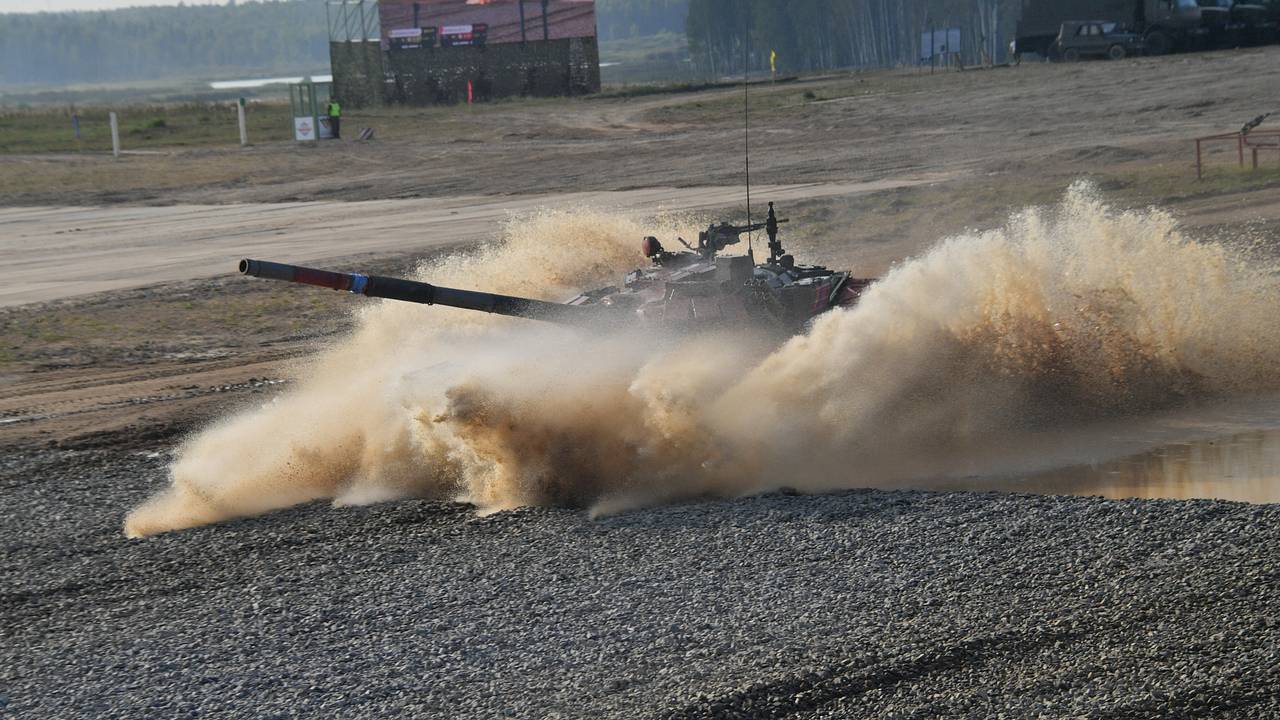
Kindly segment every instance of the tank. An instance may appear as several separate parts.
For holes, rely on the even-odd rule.
[[[464,309],[573,325],[592,325],[625,328],[636,324],[675,332],[748,325],[761,326],[787,333],[799,332],[811,319],[832,309],[854,305],[874,279],[853,277],[852,273],[813,265],[800,265],[784,249],[779,237],[779,226],[789,221],[778,218],[771,202],[765,222],[742,225],[715,223],[700,233],[696,245],[676,237],[683,250],[670,251],[655,237],[644,237],[641,248],[651,265],[628,272],[621,285],[589,290],[563,303],[451,288],[403,279],[329,271],[253,259],[240,260],[239,270],[244,275],[318,286],[381,298]],[[768,238],[768,259],[757,264],[751,252],[746,255],[721,255],[728,246],[739,244],[744,234],[764,230]]]

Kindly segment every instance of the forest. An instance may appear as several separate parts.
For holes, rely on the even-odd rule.
[[[745,48],[752,71],[768,71],[770,51],[777,54],[778,73],[838,68],[913,64],[921,60],[921,35],[931,29],[958,28],[961,32],[960,61],[970,63],[1004,59],[1008,40],[1012,38],[1022,0],[793,0],[783,3],[766,0],[691,0],[686,27],[691,57],[703,75],[717,76],[742,70]]]
[[[684,34],[690,0],[596,0],[598,37],[602,40],[613,40],[649,36],[664,32]]]
[[[751,71],[768,72],[771,52],[777,52],[777,72],[784,73],[851,67],[876,67],[917,64],[932,53],[928,62],[974,64],[1006,61],[1009,41],[1014,38],[1023,0],[763,0],[690,0],[686,28],[690,57],[698,74],[714,77],[743,72],[744,57]],[[924,34],[953,27],[959,31],[960,47],[942,57],[922,47]],[[1267,7],[1273,19],[1280,20],[1280,0],[1252,0]],[[1228,0],[1197,0],[1201,5],[1219,5]]]

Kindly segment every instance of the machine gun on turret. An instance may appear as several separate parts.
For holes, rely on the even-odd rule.
[[[772,251],[776,244],[777,256],[781,255],[781,244],[777,241],[778,225],[789,221],[785,219],[778,220],[770,203],[769,218],[764,222],[741,225],[732,225],[727,222],[709,225],[707,230],[700,232],[696,250],[706,259],[711,259],[715,254],[724,250],[727,246],[739,243],[742,234],[767,230],[770,238],[771,258],[773,257]]]

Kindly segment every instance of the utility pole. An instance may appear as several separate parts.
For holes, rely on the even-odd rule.
[[[520,24],[521,42],[523,46],[527,41],[526,28],[526,20],[524,4],[524,0],[518,0]]]
[[[541,0],[542,16],[543,40],[545,41],[549,40],[548,16],[548,10],[549,0]]]

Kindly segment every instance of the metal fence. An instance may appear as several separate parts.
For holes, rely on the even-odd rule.
[[[1246,154],[1250,155],[1253,169],[1258,169],[1261,152],[1275,152],[1280,158],[1280,129],[1244,131],[1240,131],[1200,137],[1194,140],[1195,147],[1197,179],[1203,179],[1205,154],[1212,154],[1214,147],[1224,145],[1235,146],[1238,167],[1242,168],[1246,167]]]

